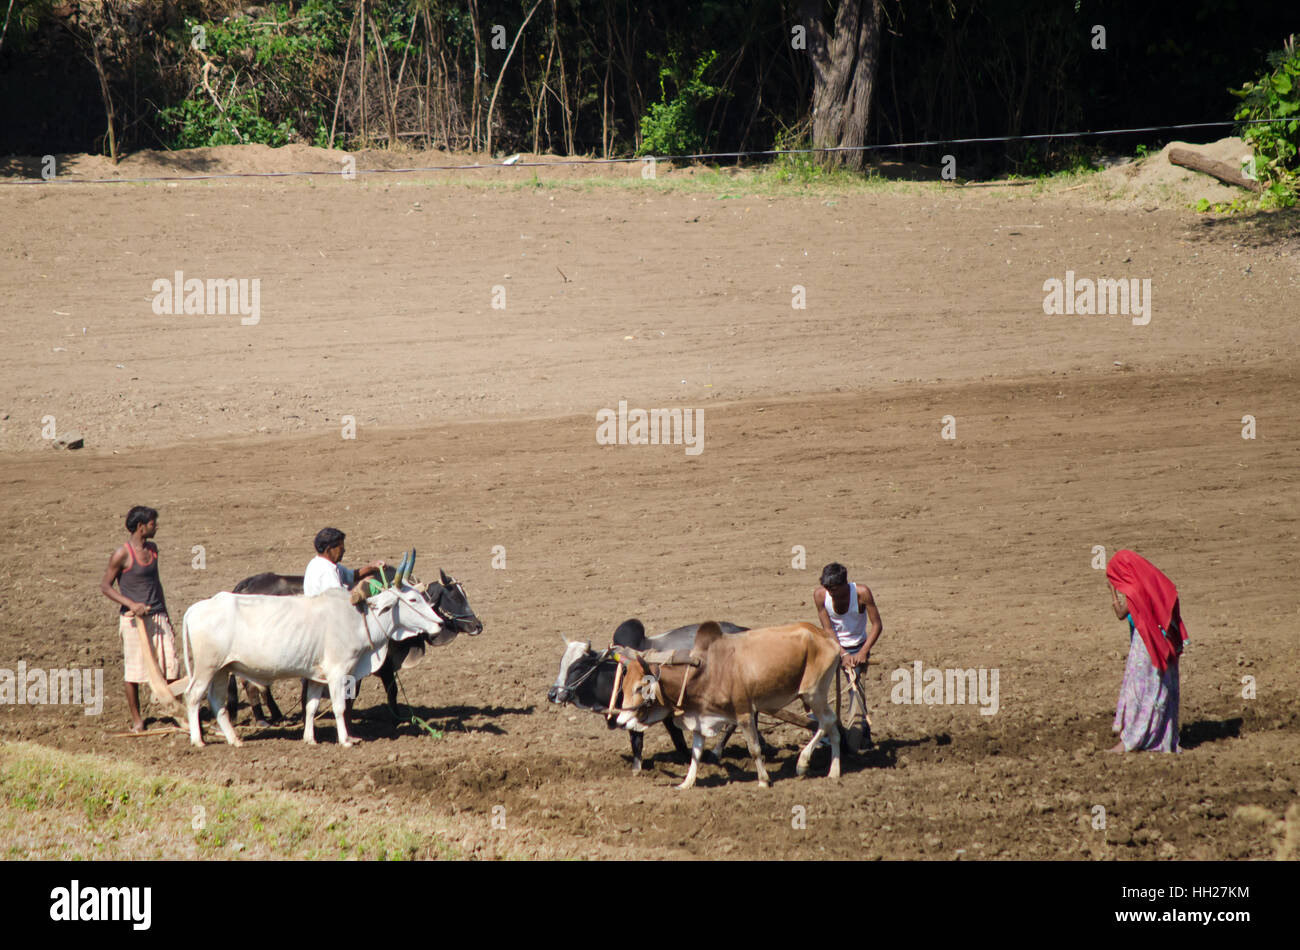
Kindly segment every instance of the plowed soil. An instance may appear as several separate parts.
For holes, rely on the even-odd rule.
[[[1102,206],[1066,192],[929,188],[761,193],[742,175],[733,190],[643,187],[561,180],[524,186],[389,178],[0,188],[0,472],[0,668],[103,666],[109,694],[102,717],[59,706],[0,706],[0,733],[216,782],[333,794],[344,809],[394,803],[450,816],[472,855],[791,858],[1273,858],[1296,836],[1300,751],[1297,543],[1300,251],[1295,216],[1212,220],[1185,210]],[[300,573],[324,524],[348,532],[348,564],[419,548],[418,574],[443,567],[463,581],[486,632],[437,650],[401,678],[407,700],[443,737],[388,719],[375,681],[361,688],[357,748],[340,749],[328,716],[308,748],[297,725],[258,731],[239,713],[245,746],[189,748],[187,737],[108,738],[127,726],[115,608],[96,589],[131,504],[159,508],[163,580],[175,626],[188,605],[263,569]],[[826,780],[829,752],[817,752],[809,778],[793,775],[801,730],[764,721],[775,784],[762,790],[741,740],[686,793],[665,732],[648,733],[649,769],[632,776],[626,736],[594,715],[547,704],[565,636],[602,644],[629,615],[657,630],[715,617],[752,626],[816,618],[810,600],[822,565],[834,559],[874,591],[886,627],[866,679],[878,747]],[[1182,663],[1183,754],[1105,754],[1128,642],[1113,613],[1095,548],[1139,550],[1176,580],[1192,640]],[[174,275],[261,279],[261,318],[154,314],[152,282]],[[1152,279],[1152,318],[1043,314],[1044,280],[1081,276]],[[703,409],[703,448],[596,444],[596,412],[628,406]],[[923,667],[998,670],[999,708],[891,703],[892,674]],[[83,450],[53,448],[44,417],[85,436]],[[285,710],[296,709],[296,684],[276,689]]]

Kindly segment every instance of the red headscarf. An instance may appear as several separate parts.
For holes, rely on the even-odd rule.
[[[1182,651],[1184,641],[1188,639],[1186,629],[1179,615],[1178,592],[1172,581],[1149,561],[1130,550],[1119,550],[1111,559],[1106,570],[1108,580],[1126,599],[1128,610],[1156,668],[1163,673]]]

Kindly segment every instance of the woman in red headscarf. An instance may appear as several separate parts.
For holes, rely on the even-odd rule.
[[[1177,589],[1169,579],[1151,563],[1130,550],[1119,550],[1107,565],[1107,577],[1111,587],[1113,607],[1117,618],[1128,621],[1130,632],[1130,648],[1113,727],[1121,737],[1112,752],[1147,750],[1179,752],[1179,658],[1188,635],[1181,620]]]

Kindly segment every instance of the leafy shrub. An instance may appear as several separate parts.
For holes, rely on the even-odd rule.
[[[284,4],[272,4],[256,18],[246,16],[201,23],[187,20],[177,40],[187,48],[201,27],[203,59],[215,68],[208,71],[208,89],[199,80],[180,103],[162,111],[161,117],[174,134],[168,143],[174,149],[258,142],[278,148],[298,137],[300,127],[319,146],[328,141],[328,123],[324,114],[328,91],[334,81],[323,67],[330,55],[340,51],[348,32],[350,11],[338,0],[308,0],[295,14]],[[213,100],[214,94],[221,102],[220,109]]]
[[[638,151],[639,155],[680,155],[700,153],[703,149],[703,139],[699,129],[697,111],[700,104],[717,95],[721,90],[704,82],[702,76],[716,59],[717,53],[712,50],[698,61],[690,76],[683,82],[678,79],[673,68],[666,66],[660,69],[661,101],[651,104],[641,119],[642,144]],[[664,83],[669,79],[676,80],[677,94],[669,99]]]
[[[274,124],[261,114],[256,91],[247,90],[224,102],[224,113],[218,109],[211,99],[188,98],[177,105],[164,110],[161,115],[163,122],[177,130],[169,145],[174,148],[190,148],[252,143],[259,143],[277,147],[287,144],[294,139],[295,131],[286,119]]]
[[[1295,204],[1300,187],[1300,54],[1293,34],[1280,50],[1269,54],[1267,60],[1270,70],[1253,82],[1248,82],[1239,90],[1230,90],[1243,102],[1233,118],[1240,120],[1275,119],[1279,121],[1243,125],[1239,133],[1252,147],[1256,157],[1256,176],[1264,186],[1263,202],[1266,206],[1289,207]]]

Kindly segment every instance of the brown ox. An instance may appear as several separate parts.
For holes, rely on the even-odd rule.
[[[778,711],[798,698],[810,707],[819,725],[815,735],[798,756],[797,773],[804,776],[813,750],[824,734],[830,737],[832,756],[829,777],[840,778],[840,732],[828,698],[840,659],[838,645],[819,627],[803,622],[752,630],[743,634],[723,636],[716,622],[700,625],[688,664],[644,662],[639,655],[629,654],[618,723],[637,732],[671,715],[694,734],[689,772],[678,788],[687,789],[694,785],[705,741],[731,725],[739,726],[755,762],[760,786],[767,787],[771,782],[763,760],[757,729],[757,713]]]

